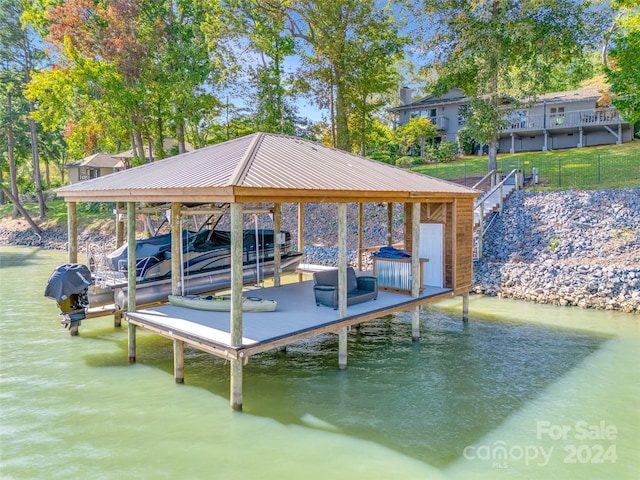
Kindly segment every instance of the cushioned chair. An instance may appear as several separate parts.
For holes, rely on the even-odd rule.
[[[351,305],[371,300],[376,300],[378,291],[376,277],[370,276],[356,276],[355,270],[351,267],[347,267],[347,305]],[[334,309],[338,309],[338,269],[333,269],[314,273],[314,292],[317,305],[325,305]]]

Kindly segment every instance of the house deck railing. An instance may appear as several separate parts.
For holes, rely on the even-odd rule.
[[[617,110],[613,108],[600,108],[593,109],[563,112],[565,113],[530,114],[519,116],[512,114],[507,121],[507,126],[503,132],[528,131],[541,130],[603,125],[616,125],[623,122]]]

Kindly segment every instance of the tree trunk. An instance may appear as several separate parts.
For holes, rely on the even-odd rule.
[[[336,81],[336,88],[336,148],[349,152],[351,152],[352,147],[348,123],[348,107],[345,100],[343,87],[340,81]]]
[[[497,169],[497,161],[498,141],[493,139],[489,145],[488,154],[489,159],[488,162],[488,170],[489,172],[493,170]]]
[[[4,205],[6,202],[5,198],[4,191],[0,190],[0,205]],[[0,183],[1,185],[4,180],[2,170],[1,168],[0,171]]]
[[[15,141],[13,125],[10,118],[7,122],[8,154],[11,191],[12,195],[16,198],[18,197],[17,178],[17,172],[15,156]],[[7,112],[11,113],[12,109],[12,94],[9,90],[7,93]],[[13,212],[14,216],[18,216],[18,209],[17,204],[13,201]]]
[[[44,200],[42,185],[42,179],[40,167],[37,133],[35,122],[31,117],[29,120],[31,144],[34,172],[34,179],[39,206],[39,215],[40,219],[46,218],[46,206]],[[33,102],[30,102],[29,107],[30,112],[33,113],[35,109]]]
[[[184,129],[184,125],[182,119],[180,119],[179,121],[178,119],[176,126],[176,130],[178,145],[178,151],[180,154],[186,152],[185,138]]]
[[[11,192],[4,187],[1,187],[3,193],[12,201],[13,205],[17,208],[27,221],[35,233],[40,236],[42,235],[42,231],[35,223],[28,213],[22,206],[19,202],[18,198],[14,196]]]

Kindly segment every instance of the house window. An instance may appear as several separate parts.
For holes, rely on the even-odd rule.
[[[552,124],[558,125],[562,125],[564,122],[564,107],[551,107],[550,110],[550,116],[552,120]]]
[[[469,114],[470,110],[468,105],[462,105],[458,107],[458,113],[457,118],[458,126],[461,127],[465,125],[467,121]]]

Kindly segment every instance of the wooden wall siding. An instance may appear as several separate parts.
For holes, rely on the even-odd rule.
[[[421,223],[445,223],[445,217],[444,213],[446,210],[446,204],[442,203],[423,203],[421,206]]]
[[[455,268],[455,249],[456,245],[454,239],[456,225],[455,222],[456,207],[455,209],[455,203],[450,205],[450,208],[447,208],[445,212],[444,239],[444,250],[443,254],[444,270],[444,286],[447,288],[455,288],[454,274]]]
[[[456,294],[468,292],[471,290],[473,271],[473,209],[474,199],[457,199],[454,203],[455,209],[454,219],[455,225],[455,234],[456,240],[454,253],[455,257],[455,269],[454,273],[455,283],[454,288]]]

